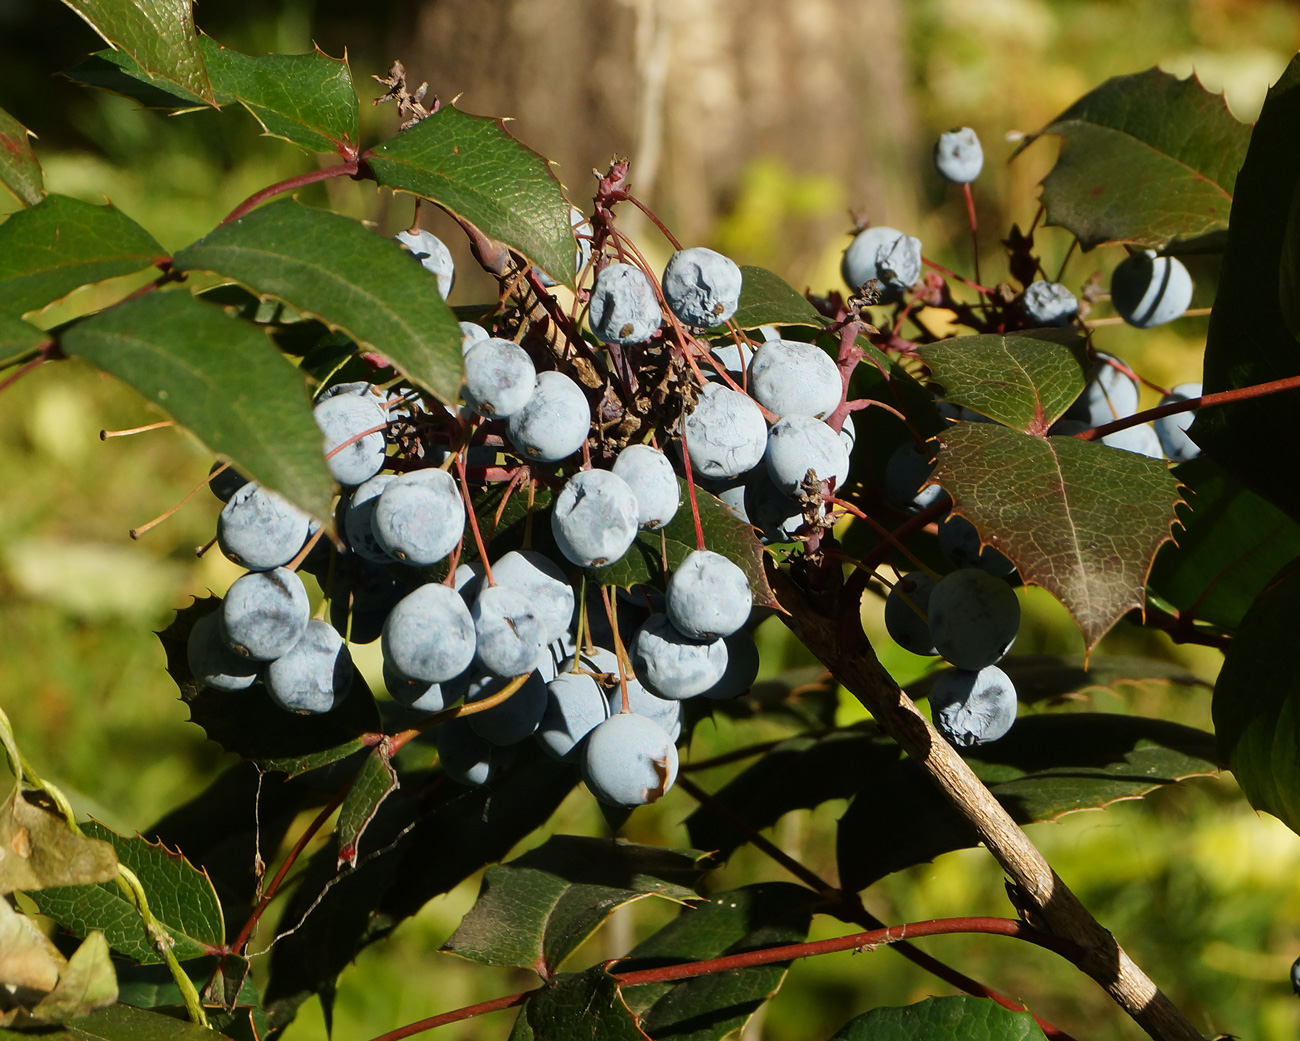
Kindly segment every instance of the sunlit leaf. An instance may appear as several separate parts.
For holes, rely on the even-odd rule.
[[[960,995],[928,998],[916,1004],[902,1007],[877,1007],[857,1017],[834,1034],[830,1041],[952,1041],[955,1037],[967,1041],[1045,1041],[1045,1035],[1029,1012],[1009,1010],[989,999]]]
[[[355,865],[360,839],[366,828],[373,820],[381,803],[399,787],[398,777],[390,762],[386,749],[377,747],[367,756],[340,809],[336,830],[340,864]]]
[[[0,108],[0,184],[18,201],[28,207],[40,202],[45,196],[43,172],[30,144],[31,132],[4,110]]]
[[[742,275],[742,288],[738,308],[732,320],[743,329],[753,329],[765,325],[796,325],[824,327],[829,321],[818,312],[806,298],[776,274],[762,267],[744,265],[740,268]]]

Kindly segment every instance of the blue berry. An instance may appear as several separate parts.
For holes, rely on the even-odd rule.
[[[1137,412],[1139,400],[1138,382],[1110,362],[1116,360],[1110,355],[1100,352],[1096,352],[1089,379],[1081,396],[1070,407],[1062,418],[1084,422],[1090,428],[1133,415]]]
[[[592,331],[602,342],[623,345],[645,342],[658,330],[662,322],[662,315],[654,288],[648,276],[633,264],[610,264],[598,274],[591,292],[588,315]]]
[[[713,640],[731,635],[748,620],[752,607],[752,595],[748,579],[740,567],[725,556],[708,550],[697,550],[690,552],[668,580],[666,596],[667,617],[679,632],[696,640]]]
[[[1111,300],[1117,312],[1127,323],[1140,328],[1150,328],[1180,317],[1191,303],[1193,285],[1186,267],[1175,257],[1158,257],[1154,250],[1143,250],[1129,256],[1116,267],[1111,277]]]
[[[662,278],[662,290],[666,304],[685,325],[700,328],[712,328],[723,324],[734,315],[738,306],[743,277],[738,266],[724,255],[703,247],[675,251],[666,266]]]
[[[526,404],[508,419],[508,436],[517,451],[527,459],[545,463],[557,463],[578,451],[586,440],[591,424],[590,408],[580,386],[560,372],[546,371],[537,375],[532,394]]]
[[[428,231],[408,231],[401,232],[394,236],[395,240],[417,259],[428,272],[435,276],[438,292],[444,301],[448,296],[454,283],[454,263],[450,252],[443,242]]]
[[[384,662],[382,673],[386,689],[393,700],[406,707],[415,711],[429,713],[437,712],[446,708],[457,699],[451,695],[449,685],[412,680],[400,674],[388,662]]]
[[[967,568],[954,571],[937,583],[930,595],[928,617],[931,634],[938,654],[959,669],[978,670],[995,663],[1006,654],[1016,637],[1020,621],[1020,607],[1015,592],[1004,582],[980,569]]]
[[[501,703],[487,710],[467,716],[471,729],[486,741],[499,746],[514,745],[524,740],[537,730],[547,706],[547,686],[538,673],[532,672],[519,688]],[[485,700],[500,692],[514,680],[492,676],[481,676],[470,683],[465,699],[467,704]]]
[[[1151,423],[1144,423],[1105,435],[1100,439],[1102,444],[1161,460],[1165,458],[1163,447],[1160,438]]]
[[[282,566],[292,560],[307,538],[312,518],[275,493],[249,482],[232,495],[219,515],[217,530],[218,545],[229,560],[250,570],[268,570]]]
[[[231,650],[221,634],[219,610],[197,619],[187,641],[187,661],[193,679],[217,690],[232,691],[247,689],[258,679],[259,669],[255,663]]]
[[[815,344],[779,339],[765,342],[757,350],[750,364],[748,389],[753,398],[765,408],[781,417],[796,414],[824,419],[839,406],[843,393],[843,381],[837,364],[828,354]]]
[[[1017,697],[1013,683],[1006,674],[995,666],[988,666],[976,671],[954,669],[942,673],[932,686],[929,697],[935,728],[949,743],[958,748],[976,747],[999,739],[1009,731],[1015,720],[1017,711]]]
[[[220,617],[222,637],[236,653],[255,660],[268,661],[287,653],[306,631],[310,616],[310,606],[306,590],[297,574],[281,567],[271,570],[246,573],[232,583],[223,601]]]
[[[555,500],[550,526],[558,548],[569,561],[581,567],[594,567],[620,559],[632,544],[639,528],[637,499],[628,484],[610,470],[584,470],[571,477]]]
[[[447,557],[463,536],[465,520],[464,504],[454,478],[448,472],[435,468],[427,468],[402,474],[386,484],[379,496],[372,517],[372,530],[379,545],[396,559],[412,566],[429,566]]]
[[[965,184],[974,181],[981,171],[984,157],[981,144],[974,130],[967,127],[953,129],[941,134],[934,147],[932,156],[934,167],[939,176],[950,183]]]
[[[931,656],[937,654],[927,618],[929,610],[930,596],[936,584],[934,580],[924,572],[917,571],[906,574],[899,580],[886,598],[884,610],[884,621],[888,634],[899,646],[912,653],[923,656]]]
[[[478,324],[466,321],[460,321],[459,326],[461,334],[462,354],[467,354],[472,347],[490,337],[488,331]]]
[[[370,478],[354,490],[348,500],[348,504],[343,516],[344,534],[350,549],[364,560],[377,564],[395,563],[395,559],[379,542],[371,525],[380,494],[396,478],[397,474],[383,473]]]
[[[880,303],[894,303],[919,279],[922,265],[922,248],[919,240],[887,226],[873,226],[859,233],[845,250],[841,265],[842,275],[847,285],[855,292],[872,281],[879,282]]]
[[[758,675],[760,664],[759,652],[752,634],[746,629],[740,629],[724,639],[727,649],[727,665],[723,675],[718,682],[703,692],[701,696],[714,700],[727,700],[740,696],[751,688]],[[634,705],[632,711],[642,711]]]
[[[664,453],[648,444],[633,444],[624,448],[614,461],[612,472],[624,480],[632,490],[638,504],[638,521],[641,528],[657,530],[665,526],[675,515],[680,503],[680,486],[672,465]]]
[[[464,356],[464,381],[463,394],[467,407],[485,417],[508,418],[526,405],[533,392],[537,374],[531,359],[519,345],[509,340],[492,337],[474,344]]]
[[[209,472],[212,476],[209,482],[209,487],[215,497],[225,503],[238,491],[248,483],[248,478],[231,465],[219,461],[213,463]]]
[[[493,576],[498,585],[514,590],[525,597],[542,627],[543,643],[549,644],[565,636],[572,620],[576,601],[572,586],[567,582],[563,573],[555,563],[536,551],[522,550],[509,552],[493,564]]]
[[[582,759],[582,771],[585,782],[597,799],[610,805],[631,807],[655,802],[670,789],[676,778],[678,767],[677,751],[667,733],[653,721],[631,713],[619,713],[595,727],[588,736]]]
[[[723,639],[697,640],[685,635],[675,628],[666,615],[658,614],[650,617],[637,632],[630,648],[633,669],[637,677],[648,690],[659,697],[680,700],[701,694],[720,681],[726,669],[727,649]]]
[[[1069,326],[1079,310],[1077,299],[1067,287],[1061,284],[1040,280],[1032,282],[1025,290],[1021,300],[1021,306],[1027,320],[1035,326]]]
[[[768,474],[775,486],[787,495],[800,493],[809,471],[813,471],[818,482],[831,479],[836,491],[841,491],[847,479],[850,463],[849,456],[838,434],[824,422],[806,415],[792,414],[784,416],[770,429],[764,460]]]
[[[342,638],[330,624],[319,620],[312,620],[301,637],[290,650],[267,666],[265,676],[266,689],[275,703],[287,711],[303,714],[318,714],[331,711],[346,697],[350,689],[354,673],[352,658]]]
[[[944,494],[943,489],[937,484],[926,484],[934,468],[932,452],[928,446],[919,446],[909,440],[900,445],[891,455],[886,465],[884,480],[885,497],[893,504],[910,512],[916,512],[932,504]]]
[[[464,601],[454,589],[437,583],[427,583],[412,591],[394,607],[385,624],[381,639],[384,659],[404,677],[429,683],[449,681],[466,670],[474,659],[476,644],[474,621]]]
[[[438,728],[436,739],[440,766],[453,781],[468,786],[480,786],[492,783],[513,761],[517,752],[512,748],[494,745],[478,735],[470,726],[470,717],[451,719]]]
[[[1195,411],[1188,411],[1159,418],[1152,423],[1167,458],[1174,462],[1184,462],[1197,457],[1200,453],[1200,448],[1186,433],[1196,416]],[[1198,382],[1176,385],[1159,403],[1164,405],[1201,397],[1203,393],[1203,385]]]
[[[958,568],[979,568],[995,576],[1008,576],[1016,570],[1015,565],[1003,554],[992,546],[983,544],[978,531],[972,523],[964,517],[951,513],[938,527],[940,549],[948,560]]]
[[[592,676],[573,672],[560,672],[547,685],[547,706],[535,736],[544,751],[553,758],[563,761],[576,761],[580,754],[583,741],[591,730],[608,718],[609,708],[605,694]]]
[[[471,609],[476,635],[475,659],[480,667],[499,677],[510,678],[533,671],[547,641],[544,625],[534,612],[531,600],[525,594],[501,585],[482,587]]]
[[[762,459],[766,446],[768,429],[759,406],[748,395],[711,383],[701,386],[696,407],[684,420],[683,427],[693,473],[706,478],[724,478],[735,477],[755,467]]]

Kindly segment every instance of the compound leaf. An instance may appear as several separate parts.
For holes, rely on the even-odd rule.
[[[449,104],[370,151],[367,161],[379,184],[426,198],[477,229],[480,233],[518,251],[558,282],[573,286],[576,242],[570,219],[570,206],[546,160],[511,136],[501,120],[468,114]]]
[[[88,884],[114,879],[117,873],[117,859],[111,846],[95,837],[79,834],[70,827],[62,814],[40,792],[24,792],[16,787],[0,806],[0,895],[19,890],[29,893],[51,887]]]
[[[549,979],[560,966],[613,911],[624,904],[653,896],[679,901],[695,899],[694,884],[702,873],[701,854],[594,838],[558,835],[511,862],[487,868],[479,898],[442,949],[490,965],[530,968]]]
[[[70,326],[59,340],[65,353],[81,357],[133,387],[155,406],[187,428],[213,452],[230,459],[241,472],[282,494],[318,518],[329,518],[334,486],[323,457],[321,435],[312,417],[309,400],[301,374],[282,356],[255,325],[227,316],[220,308],[199,302],[184,290],[146,294]]]
[[[336,828],[340,864],[355,866],[359,841],[366,828],[374,818],[381,803],[399,787],[398,777],[384,748],[376,746],[367,756],[341,807]]]
[[[41,308],[84,285],[134,273],[165,259],[166,251],[149,233],[110,204],[102,207],[55,193],[28,208],[14,213],[0,227],[0,310],[15,316]]]
[[[83,827],[87,835],[111,844],[120,862],[137,875],[148,899],[150,910],[174,941],[173,953],[181,960],[202,956],[220,947],[224,941],[224,927],[220,904],[207,876],[193,867],[181,854],[138,838],[119,835],[94,822]],[[96,930],[103,932],[111,948],[140,963],[153,964],[164,960],[148,936],[138,911],[117,884],[100,884],[39,890],[29,894],[42,912],[79,937]]]
[[[1077,235],[1084,250],[1108,242],[1129,242],[1158,249],[1203,246],[1207,237],[1226,230],[1238,173],[1252,132],[1229,112],[1222,95],[1209,93],[1194,75],[1184,81],[1154,68],[1139,73],[1111,78],[1072,105],[1026,143],[1048,133],[1062,138],[1059,160],[1041,184],[1048,224],[1064,226]]]
[[[1001,335],[966,336],[947,339],[920,348],[920,355],[930,369],[934,380],[943,386],[946,400],[972,409],[1010,427],[1028,433],[1044,435],[1084,390],[1087,364],[1083,337],[1072,330],[1048,330],[1044,329]]]
[[[932,477],[954,499],[954,511],[973,522],[984,542],[995,546],[1015,563],[1024,582],[1044,586],[1066,606],[1082,631],[1088,651],[1126,611],[1144,606],[1146,580],[1156,551],[1169,539],[1178,499],[1176,482],[1162,462],[1097,443],[1070,437],[1038,437],[990,424],[958,423],[938,436],[938,461]]]
[[[1030,1012],[1009,1010],[991,1000],[961,995],[928,998],[916,1004],[900,1007],[878,1007],[853,1019],[833,1035],[830,1041],[947,1041],[959,1037],[966,1041],[1045,1041],[1045,1036]]]
[[[332,328],[341,329],[358,344],[381,355],[444,402],[456,402],[463,374],[459,324],[436,290],[436,279],[397,244],[366,229],[356,220],[299,204],[291,199],[279,199],[221,227],[174,257],[176,270],[205,270],[227,277],[262,295],[279,299],[304,316],[319,318]]]
[[[764,268],[745,265],[740,268],[742,275],[742,288],[738,308],[732,319],[743,329],[751,329],[766,325],[798,325],[822,327],[829,323],[806,298],[779,276]]]
[[[6,111],[0,108],[0,184],[19,202],[26,206],[33,206],[42,201],[46,194],[42,170],[30,144],[31,132]]]
[[[583,973],[564,974],[536,992],[527,1002],[519,1017],[527,1025],[514,1031],[512,1038],[534,1041],[649,1041],[649,1036],[641,1028],[626,1003],[617,981],[599,965]]]

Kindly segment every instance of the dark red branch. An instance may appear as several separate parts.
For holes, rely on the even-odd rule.
[[[246,199],[220,222],[219,227],[238,219],[269,198],[315,183],[339,177],[357,177],[361,167],[361,159],[353,159],[343,163],[289,178],[260,190]]]

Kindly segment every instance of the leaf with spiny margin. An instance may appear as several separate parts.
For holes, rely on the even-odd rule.
[[[1243,619],[1227,651],[1216,684],[1212,705],[1214,726],[1229,767],[1253,808],[1275,815],[1293,831],[1300,833],[1300,657],[1295,652],[1295,620],[1300,610],[1300,573],[1292,563],[1282,570],[1256,600]]]
[[[1173,473],[1182,485],[1187,504],[1179,511],[1182,530],[1157,554],[1148,584],[1152,592],[1174,607],[1194,614],[1195,620],[1235,629],[1254,601],[1280,567],[1300,555],[1300,526],[1278,508],[1245,487],[1235,476],[1204,455],[1174,468]]]
[[[77,833],[43,792],[23,792],[17,786],[0,806],[0,895],[19,890],[30,893],[51,887],[89,884],[114,879],[117,874],[117,859],[111,846],[93,837]]]
[[[191,0],[63,0],[76,12],[111,46],[124,52],[150,77],[181,89],[208,104],[214,104],[215,100],[195,31]]]
[[[784,814],[797,809],[811,809],[831,799],[852,797],[868,779],[889,767],[900,757],[897,744],[875,731],[858,729],[816,736],[798,735],[780,743],[714,793],[709,803],[698,806],[684,821],[692,845],[725,858],[749,841],[749,829],[760,831],[775,824]]]
[[[335,831],[339,849],[338,858],[339,865],[355,866],[360,840],[365,830],[373,820],[382,802],[399,787],[398,776],[389,759],[388,750],[381,746],[372,749],[365,759],[341,807]]]
[[[31,132],[6,111],[0,108],[0,184],[19,202],[26,206],[37,205],[46,195],[42,170],[30,145]]]
[[[221,608],[221,597],[199,598],[178,613],[167,629],[157,633],[167,659],[167,669],[190,711],[190,720],[202,727],[209,738],[231,752],[258,763],[268,770],[279,770],[294,776],[337,762],[365,747],[357,738],[380,730],[381,719],[365,679],[355,667],[351,692],[332,712],[303,716],[283,710],[273,702],[260,680],[243,691],[221,691],[198,684],[190,672],[187,654],[188,637],[198,619]]]
[[[93,821],[83,828],[87,835],[112,844],[120,863],[135,873],[144,889],[152,914],[175,942],[172,950],[180,960],[206,955],[224,944],[224,927],[220,904],[207,876],[193,867],[181,854],[137,837],[124,837]],[[165,960],[151,940],[137,909],[121,888],[111,883],[39,890],[28,894],[42,912],[79,937],[95,930],[102,931],[113,949],[139,963],[152,964]]]
[[[584,972],[563,974],[533,994],[520,1013],[510,1041],[649,1041],[649,1035],[644,1032],[628,1007],[617,981],[599,965]]]
[[[53,193],[31,207],[13,213],[0,227],[0,310],[15,316],[41,308],[82,286],[133,273],[149,267],[166,256],[166,251],[148,232],[111,205],[100,206]]]
[[[1087,364],[1084,338],[1072,330],[1043,329],[1003,334],[968,336],[946,339],[918,348],[921,358],[931,370],[934,381],[943,386],[945,400],[970,408],[1009,427],[1028,433],[1045,435],[1053,423],[1061,417],[1085,388]]]
[[[939,447],[933,478],[954,500],[953,512],[970,519],[986,544],[991,544],[1015,563],[1024,582],[1042,585],[1066,606],[1083,634],[1088,652],[1127,610],[1144,607],[1146,579],[1156,552],[1170,537],[1178,497],[1176,481],[1161,461],[1097,443],[1070,437],[1037,437],[991,424],[957,423],[936,437]]]
[[[743,329],[751,329],[766,325],[800,325],[821,328],[829,323],[806,298],[779,276],[762,267],[744,265],[740,268],[742,275],[742,286],[738,308],[732,320]]]
[[[127,384],[190,431],[214,453],[227,458],[248,477],[277,492],[318,518],[330,519],[334,485],[323,456],[321,433],[314,421],[303,378],[255,325],[226,315],[220,308],[199,302],[185,290],[149,293],[71,325],[62,335],[59,342],[66,355],[79,356]]]
[[[1176,663],[1138,656],[1094,656],[1087,660],[1081,655],[1015,655],[1001,660],[997,665],[1012,680],[1020,704],[1032,704],[1059,699],[1091,689],[1117,690],[1124,685],[1146,686],[1159,685],[1175,688],[1211,688],[1211,684]],[[937,670],[907,686],[905,691],[914,701],[926,697],[935,683],[948,670]]]
[[[697,898],[694,886],[705,870],[700,853],[591,838],[556,834],[540,846],[507,863],[487,868],[479,898],[442,949],[488,965],[529,968],[548,978],[619,906],[652,896],[680,902]]]
[[[0,314],[0,367],[11,365],[31,355],[33,351],[51,337],[40,329],[18,318]]]
[[[577,246],[570,218],[571,211],[547,160],[511,136],[500,119],[472,115],[446,104],[436,112],[368,152],[367,161],[379,185],[424,197],[476,228],[480,233],[516,250],[559,283],[574,285],[574,259]]]
[[[279,299],[303,315],[313,317],[347,333],[358,344],[385,356],[403,373],[447,404],[457,401],[463,373],[460,331],[454,316],[437,292],[436,279],[395,242],[367,230],[358,221],[285,198],[271,202],[219,228],[172,258],[175,269],[209,271],[234,280],[258,294]]]
[[[1297,270],[1285,263],[1293,248],[1294,224],[1286,218],[1300,189],[1300,57],[1296,57],[1268,92],[1240,172],[1216,296],[1207,331],[1203,383],[1207,395],[1300,375],[1300,345],[1296,341],[1295,315],[1300,311],[1300,284],[1295,281]],[[1278,477],[1294,472],[1300,461],[1295,445],[1279,433],[1292,428],[1298,393],[1293,390],[1201,410],[1189,432],[1204,451],[1258,494],[1300,521],[1300,483]]]
[[[1084,251],[1102,243],[1123,242],[1176,251],[1221,246],[1222,233],[1227,229],[1238,174],[1252,131],[1229,112],[1222,95],[1208,92],[1194,75],[1183,80],[1153,68],[1135,74],[1113,77],[1071,105],[1040,132],[1029,137],[1022,148],[1046,133],[1062,137],[1060,157],[1041,185],[1048,224],[1065,227],[1078,236]]]
[[[820,898],[806,887],[780,882],[755,884],[714,894],[712,898],[687,908],[674,920],[636,946],[616,967],[620,973],[707,959],[806,941],[813,908]],[[625,999],[654,1037],[690,1041],[717,1041],[739,1030],[782,985],[789,962],[743,968],[667,984],[649,984],[624,988]]]
[[[225,1036],[210,1029],[196,1025],[183,1018],[145,1010],[119,1003],[92,1013],[88,1016],[71,1020],[63,1024],[61,1029],[41,1032],[38,1036],[44,1041],[225,1041]],[[31,1041],[33,1034],[24,1031],[0,1029],[0,1041]]]
[[[839,1030],[829,1041],[952,1041],[955,1037],[967,1041],[1045,1041],[1044,1033],[1029,1011],[1013,1011],[991,1000],[963,995],[928,998],[916,1004],[899,1007],[878,1007],[856,1017]]]
[[[1103,713],[1053,713],[1020,718],[1004,738],[983,746],[962,750],[963,758],[1018,824],[1053,820],[1080,810],[1104,808],[1117,801],[1140,798],[1152,791],[1191,777],[1215,774],[1219,768],[1214,734],[1162,720]],[[837,859],[842,886],[856,892],[893,872],[930,860],[945,852],[976,846],[981,839],[972,826],[950,805],[914,760],[902,757],[868,777],[838,824]]]

